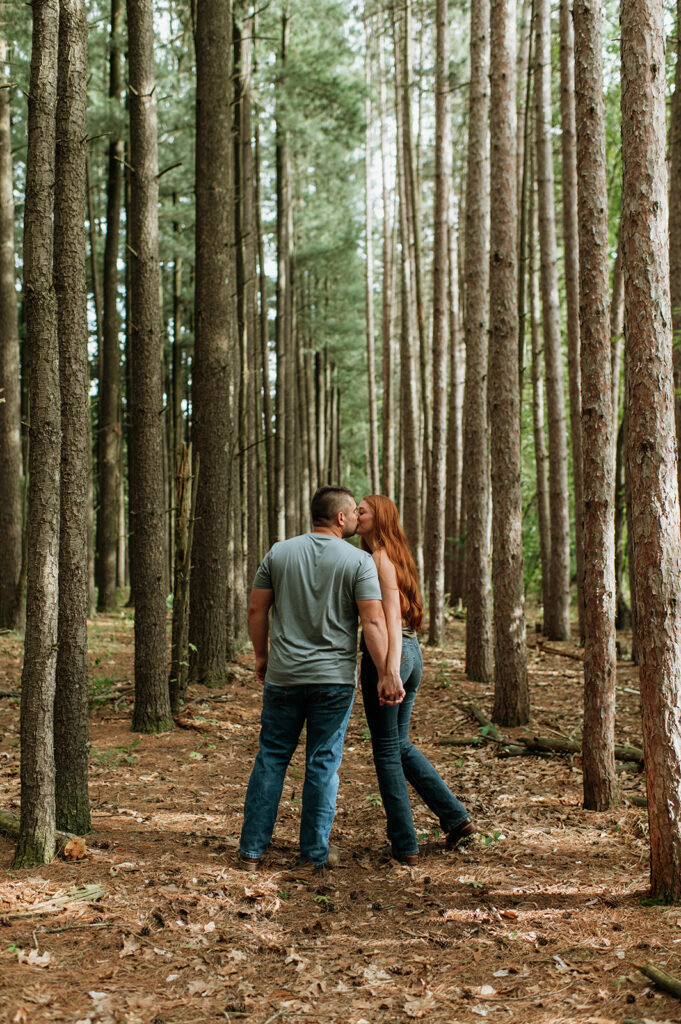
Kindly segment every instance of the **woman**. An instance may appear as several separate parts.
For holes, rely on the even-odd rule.
[[[409,739],[409,722],[413,705],[421,679],[423,663],[417,635],[422,623],[423,609],[419,593],[416,569],[394,502],[382,495],[369,495],[359,504],[357,532],[363,549],[371,553],[377,567],[388,631],[387,675],[391,684],[399,686],[400,679],[405,695],[401,703],[381,703],[378,693],[378,672],[366,648],[362,644],[361,683],[365,712],[371,735],[374,761],[387,822],[387,831],[394,857],[403,863],[414,865],[418,863],[418,847],[407,787],[408,780],[420,797],[439,819],[446,836],[446,849],[452,849],[473,832],[474,828],[465,809],[424,755],[413,746]]]

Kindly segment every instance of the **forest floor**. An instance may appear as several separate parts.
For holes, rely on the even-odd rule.
[[[260,693],[246,651],[225,692],[193,692],[180,729],[154,737],[130,733],[133,630],[128,611],[92,622],[91,794],[94,832],[87,838],[87,858],[12,872],[13,843],[0,838],[0,1020],[11,1022],[245,1022],[249,1024],[373,1024],[426,1019],[433,1024],[482,1021],[533,1024],[680,1021],[681,1004],[646,980],[635,965],[650,963],[681,975],[681,908],[651,905],[648,896],[648,814],[626,798],[645,793],[641,774],[622,771],[623,804],[607,814],[583,811],[580,758],[561,755],[500,758],[495,744],[461,747],[440,745],[441,738],[481,735],[478,725],[460,707],[466,699],[490,709],[492,687],[469,683],[463,672],[463,623],[451,619],[445,648],[424,648],[426,675],[414,710],[412,736],[468,807],[481,833],[466,848],[446,854],[436,821],[416,799],[413,803],[422,854],[417,869],[390,860],[360,698],[352,714],[342,768],[334,840],[342,849],[342,866],[320,876],[297,862],[297,835],[303,762],[299,751],[289,769],[274,841],[261,872],[247,876],[238,867],[237,850],[244,793],[257,745]],[[531,732],[568,738],[579,735],[583,668],[577,659],[542,651],[530,635]],[[0,636],[0,808],[19,810],[18,698],[22,654],[18,636]],[[637,672],[629,661],[619,663],[617,740],[641,743]],[[575,644],[553,644],[551,648],[578,655]],[[503,730],[510,738],[528,730]]]

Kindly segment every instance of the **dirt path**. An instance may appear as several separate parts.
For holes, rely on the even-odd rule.
[[[681,976],[681,909],[646,905],[648,857],[646,811],[627,802],[614,812],[598,814],[582,811],[579,757],[500,759],[493,745],[459,748],[437,744],[441,736],[474,736],[478,727],[459,708],[466,697],[489,709],[491,689],[467,682],[463,674],[462,624],[453,620],[446,649],[425,649],[426,673],[415,709],[412,735],[468,807],[481,833],[465,850],[446,855],[436,822],[421,804],[413,803],[422,848],[420,867],[411,870],[389,859],[361,700],[353,711],[343,764],[334,839],[343,849],[343,865],[322,877],[297,864],[297,829],[303,760],[297,755],[289,770],[275,840],[261,872],[248,876],[238,869],[236,857],[242,801],[256,746],[260,695],[245,658],[224,698],[208,691],[195,697],[185,716],[196,726],[158,737],[138,737],[129,732],[132,638],[130,618],[122,616],[95,622],[91,635],[93,691],[91,792],[95,833],[89,838],[87,860],[10,873],[12,844],[0,838],[0,1020],[11,1022],[204,1022],[373,1024],[426,1019],[433,1024],[493,1021],[533,1024],[679,1021],[681,1004],[648,984],[634,965],[650,962]],[[531,667],[532,731],[574,736],[581,717],[582,679],[580,662],[533,649]],[[18,700],[0,698],[0,808],[18,809]],[[618,669],[618,741],[640,741],[636,672],[625,661]],[[19,690],[21,647],[14,636],[0,636],[0,690]],[[624,793],[643,795],[643,776],[627,771],[621,775]],[[62,902],[84,885],[91,902]]]

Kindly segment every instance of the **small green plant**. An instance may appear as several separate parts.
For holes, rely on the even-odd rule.
[[[278,894],[279,898],[283,900],[287,900],[291,898],[291,894],[287,891],[285,890],[281,890]]]
[[[89,681],[89,703],[91,707],[107,699],[116,681],[115,677],[109,676],[96,676]]]
[[[13,953],[18,951],[20,947],[19,947],[13,942],[7,947],[7,952]]]
[[[364,797],[366,804],[372,807],[381,807],[383,802],[379,793],[371,793]]]
[[[494,830],[492,835],[488,835],[484,837],[484,845],[486,848],[490,846],[499,840],[502,834],[499,830]]]
[[[458,758],[455,763],[458,768],[459,766],[459,768],[464,766],[465,762],[464,758]]]
[[[361,736],[362,740],[366,741],[370,739],[371,735],[370,728],[366,727],[362,729]]]
[[[138,758],[131,751],[140,744],[141,739],[133,739],[129,745],[123,745],[107,750],[101,751],[94,744],[91,748],[91,756],[100,764],[115,768],[123,761],[130,763],[136,762]]]
[[[200,752],[196,751],[191,751],[189,755],[190,758],[194,760],[199,760],[203,759],[203,755]]]

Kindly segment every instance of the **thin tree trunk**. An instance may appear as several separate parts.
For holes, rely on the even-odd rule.
[[[288,375],[290,320],[290,306],[288,294],[291,287],[288,231],[289,223],[288,212],[289,196],[287,134],[284,122],[285,112],[282,82],[286,73],[290,12],[288,2],[282,14],[282,28],[280,62],[281,66],[279,88],[277,98],[276,137],[277,253],[276,310],[275,332],[276,336],[276,380],[275,401],[276,411],[275,468],[276,540],[286,537],[286,463],[287,459],[286,436],[287,419],[286,414],[287,398],[290,405],[293,396],[287,391]]]
[[[183,443],[177,456],[175,479],[176,527],[175,560],[169,693],[172,713],[177,716],[186,694],[188,677],[187,638],[192,545],[196,491],[196,477],[198,473],[198,461],[194,467],[193,476],[191,447]]]
[[[382,444],[381,488],[383,494],[393,498],[395,493],[395,408],[393,335],[392,330],[393,304],[393,281],[395,257],[393,240],[394,236],[391,213],[391,202],[388,184],[388,151],[387,128],[386,74],[383,32],[379,29],[379,107],[382,189],[383,225],[382,256],[383,267],[382,286],[382,349],[383,367]]]
[[[55,853],[55,776],[53,734],[58,628],[58,573],[60,510],[60,459],[61,441],[59,364],[56,299],[53,282],[52,249],[54,194],[59,8],[58,0],[34,0],[31,70],[28,103],[28,143],[24,222],[24,288],[30,384],[30,422],[27,601],[20,717],[21,749],[21,811],[20,834],[12,865],[14,869],[49,862]]]
[[[255,123],[254,156],[254,212],[257,243],[259,295],[260,299],[259,320],[260,365],[262,381],[263,411],[265,435],[267,495],[267,538],[264,547],[268,548],[274,541],[276,535],[275,472],[275,449],[274,422],[270,386],[269,363],[269,332],[267,289],[267,277],[265,262],[260,193],[260,157],[258,120],[256,116]]]
[[[584,476],[584,620],[585,624],[583,762],[584,807],[594,810],[606,810],[618,801],[614,753],[616,659],[615,632],[614,485],[615,438],[613,434],[608,263],[608,228],[605,117],[602,77],[601,7],[590,0],[574,0],[579,245],[582,453]]]
[[[107,229],[104,259],[103,286],[103,348],[99,386],[98,449],[99,499],[97,530],[97,551],[96,578],[98,589],[98,610],[103,611],[115,608],[117,603],[117,563],[121,458],[121,399],[118,294],[118,271],[122,176],[124,145],[119,129],[115,125],[109,145],[107,193]],[[119,104],[122,86],[120,41],[123,19],[123,0],[112,0],[110,58],[109,97],[113,103]]]
[[[542,602],[545,614],[550,567],[550,519],[545,431],[542,338],[538,272],[536,264],[536,253],[538,238],[538,222],[535,186],[533,182],[529,191],[530,208],[529,259],[529,274],[532,363],[532,401],[538,529],[539,537],[542,589]]]
[[[681,553],[673,383],[672,340],[668,261],[665,99],[664,10],[661,0],[621,0],[623,189],[622,223],[625,275],[625,311],[629,409],[629,459],[632,495],[632,518],[641,699],[651,850],[651,891],[655,897],[675,902],[681,899],[681,726],[676,710],[681,704],[681,611],[677,599],[681,586]]]
[[[570,552],[567,465],[567,449],[560,326],[554,200],[554,181],[552,148],[550,10],[550,0],[537,0],[535,74],[537,170],[541,281],[548,436],[551,543],[551,566],[548,591],[549,599],[544,610],[544,629],[548,638],[560,640],[570,637]]]
[[[453,224],[459,220],[452,213],[448,229],[448,261],[447,302],[449,325],[449,409],[447,421],[447,450],[444,541],[445,545],[444,590],[453,605],[462,599],[464,582],[463,511],[462,449],[463,445],[463,403],[465,352],[459,321],[459,302],[457,232]]]
[[[449,249],[448,226],[451,169],[448,91],[449,80],[448,0],[437,0],[436,13],[435,126],[435,176],[433,270],[432,396],[433,407],[431,468],[428,491],[428,509],[427,516],[430,558],[429,571],[429,644],[440,646],[444,635],[444,569],[447,427],[448,325],[447,297],[449,273]],[[450,416],[455,418],[456,410],[450,407]]]
[[[573,474],[577,600],[579,636],[583,644],[585,636],[584,607],[583,495],[580,345],[579,308],[579,252],[577,206],[577,177],[574,69],[574,33],[572,12],[573,0],[560,0],[560,50],[562,182],[565,290],[566,294],[570,428]]]
[[[489,367],[489,392],[493,513],[493,557],[492,564],[494,599],[495,670],[494,721],[508,725],[524,724],[529,718],[529,700],[524,608],[520,458],[520,403],[517,358],[518,319],[517,314],[517,200],[515,154],[516,126],[515,88],[515,0],[491,0],[491,211],[490,290],[491,327]]]
[[[193,447],[200,460],[196,517],[200,525],[195,534],[190,602],[190,680],[218,686],[225,678],[227,658],[227,579],[232,566],[228,561],[229,517],[232,458],[234,444],[231,408],[236,406],[236,386],[238,358],[233,300],[234,277],[232,249],[233,232],[232,179],[231,0],[210,0],[198,5],[196,32],[197,78],[195,351],[193,371]]]
[[[372,493],[379,493],[379,467],[375,351],[374,286],[373,249],[373,214],[371,176],[372,142],[371,61],[369,22],[365,17],[365,79],[366,97],[365,102],[366,124],[365,147],[365,179],[364,183],[365,199],[366,264],[365,269],[365,283],[368,405],[369,421],[369,476]]]
[[[484,682],[491,680],[494,672],[492,642],[492,600],[490,582],[490,516],[491,510],[488,407],[488,344],[490,177],[489,128],[490,0],[481,0],[471,6],[471,79],[469,99],[468,173],[465,212],[465,311],[466,377],[464,401],[464,487],[467,517],[466,546],[466,671],[468,678]]]
[[[130,483],[130,503],[132,516],[131,559],[135,567],[135,699],[132,728],[141,732],[161,732],[172,728],[167,679],[166,624],[166,503],[163,468],[164,431],[161,344],[160,279],[158,244],[158,165],[157,120],[154,61],[153,0],[127,0],[131,186],[130,217],[132,394],[131,401],[133,471]]]
[[[83,215],[86,205],[87,24],[84,0],[60,0],[54,237],[55,286],[57,300],[62,430],[58,637],[54,730],[56,781],[56,827],[81,835],[91,830],[88,785],[89,734],[87,617],[89,608],[88,535],[88,487],[90,463],[88,333],[87,314],[86,237]]]
[[[22,552],[22,506],[21,487],[22,465],[21,433],[20,358],[18,334],[14,232],[13,172],[10,131],[10,92],[6,80],[6,42],[0,37],[0,420],[0,538],[0,629],[21,629],[23,615],[23,596],[21,590]]]

